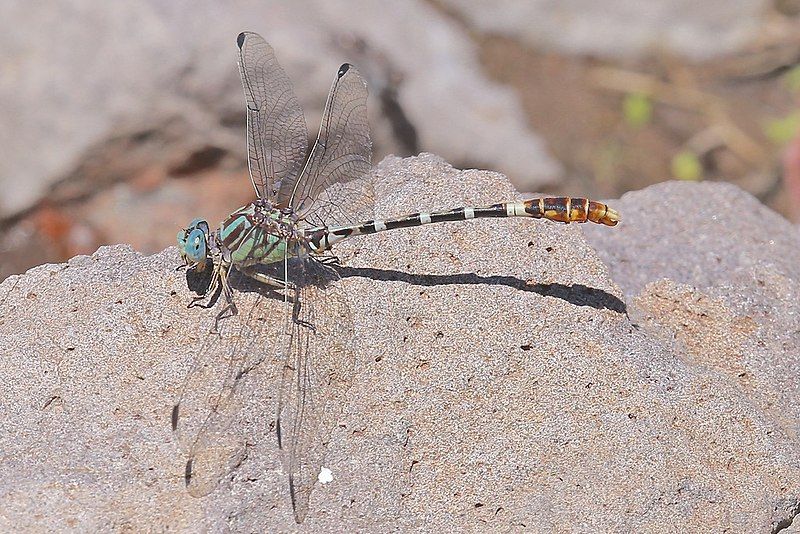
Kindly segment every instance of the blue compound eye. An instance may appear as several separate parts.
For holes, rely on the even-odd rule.
[[[183,249],[184,255],[191,261],[195,263],[204,263],[207,257],[205,233],[202,229],[196,228],[187,235]]]
[[[201,266],[205,264],[207,259],[207,250],[206,237],[211,233],[207,222],[201,218],[195,218],[187,228],[178,232],[176,237],[179,250],[184,260],[188,264],[196,264]]]

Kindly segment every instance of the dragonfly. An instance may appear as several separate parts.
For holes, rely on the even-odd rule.
[[[296,523],[302,523],[308,511],[310,495],[324,461],[327,443],[353,376],[353,359],[347,339],[352,335],[352,316],[339,282],[337,262],[331,248],[346,238],[423,225],[483,218],[524,217],[563,222],[591,222],[614,227],[620,220],[620,214],[606,204],[584,198],[551,197],[499,203],[482,207],[459,207],[444,211],[420,212],[383,220],[372,218],[374,197],[371,174],[371,144],[367,113],[367,83],[354,66],[345,62],[339,67],[326,101],[318,136],[307,156],[308,136],[304,116],[287,75],[277,62],[273,48],[257,33],[245,32],[237,36],[238,62],[246,103],[249,174],[257,199],[231,213],[216,230],[200,217],[178,232],[177,241],[183,264],[190,272],[205,273],[211,280],[193,301],[208,299],[205,305],[212,306],[211,295],[221,295],[225,302],[199,352],[172,411],[172,426],[187,455],[185,482],[192,495],[206,495],[237,462],[233,449],[224,444],[230,426],[246,401],[242,392],[244,379],[271,351],[281,365],[274,425]],[[231,279],[236,272],[276,295],[271,304],[263,294],[244,317],[238,312]],[[233,316],[242,317],[239,330],[231,334],[222,331]],[[218,369],[223,377],[209,377],[209,369]],[[260,313],[257,306],[270,306],[269,313]],[[212,477],[203,471],[213,471],[216,464],[218,474]],[[271,307],[278,301],[277,312]]]

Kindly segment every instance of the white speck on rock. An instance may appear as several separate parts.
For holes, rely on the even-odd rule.
[[[332,472],[329,468],[322,466],[318,475],[318,481],[323,484],[329,483],[333,481],[333,477]]]

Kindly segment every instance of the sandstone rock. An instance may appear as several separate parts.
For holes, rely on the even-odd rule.
[[[653,190],[630,194],[613,206],[622,208],[623,222],[616,228],[597,228],[590,241],[584,237],[585,226],[502,219],[435,225],[356,238],[337,248],[345,266],[334,287],[351,309],[354,374],[328,441],[325,463],[334,481],[316,485],[303,528],[310,530],[506,530],[513,527],[545,531],[776,531],[789,525],[800,506],[800,457],[796,415],[788,404],[796,401],[797,351],[797,329],[774,341],[763,336],[796,320],[796,307],[772,307],[797,279],[777,261],[759,294],[745,284],[739,302],[684,278],[650,283],[650,278],[615,278],[620,263],[636,250],[614,240],[634,236]],[[40,267],[0,283],[0,373],[5,383],[0,424],[0,530],[192,530],[275,531],[295,528],[272,425],[276,408],[276,378],[280,365],[265,346],[266,359],[244,376],[238,393],[243,407],[224,438],[240,446],[228,473],[208,496],[195,498],[183,488],[184,459],[170,429],[170,411],[198,347],[207,339],[216,311],[185,307],[191,296],[174,247],[147,258],[124,246],[113,246],[63,264]],[[480,171],[457,171],[432,155],[403,160],[391,157],[376,168],[378,215],[388,216],[416,210],[491,203],[516,196],[503,175]],[[717,234],[743,250],[766,235],[788,243],[797,236],[758,218],[736,235]],[[663,185],[657,196],[666,206],[688,206],[698,191]],[[245,320],[261,293],[250,290],[237,293],[238,321]],[[261,298],[255,317],[274,328],[275,300]],[[677,232],[675,219],[661,218],[655,236],[666,246]],[[759,390],[768,376],[784,376],[785,397]],[[744,194],[709,184],[705,192],[747,204]],[[700,221],[708,212],[680,209],[680,217]],[[716,209],[730,224],[737,211]],[[771,343],[769,358],[760,343]]]
[[[796,227],[735,186],[719,183],[668,182],[626,195],[614,204],[625,214],[625,224],[619,226],[619,232],[601,233],[586,227],[587,238],[610,268],[612,278],[617,281],[631,304],[630,313],[666,338],[673,339],[682,347],[684,358],[729,380],[790,432],[796,431],[800,416],[800,397],[796,386],[800,367],[800,316],[797,304],[800,298],[800,235]]]
[[[765,5],[756,0],[720,0],[698,3],[685,0],[661,0],[657,2],[638,2],[634,0],[616,0],[600,3],[583,0],[572,0],[560,2],[515,0],[503,0],[489,4],[478,0],[444,0],[444,4],[480,31],[519,39],[534,47],[555,49],[565,52],[621,58],[637,57],[660,50],[682,55],[695,60],[708,59],[734,52],[756,37]]]

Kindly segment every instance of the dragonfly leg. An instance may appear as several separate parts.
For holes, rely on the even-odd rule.
[[[215,333],[219,333],[218,327],[221,320],[238,314],[238,310],[234,301],[232,289],[228,282],[228,276],[232,267],[232,264],[226,268],[220,265],[216,274],[215,275],[215,280],[220,286],[226,302],[226,306],[217,314],[212,332]]]
[[[240,269],[240,272],[257,281],[266,285],[282,289],[286,287],[286,282],[283,280],[257,271],[251,267]]]
[[[323,265],[341,265],[341,261],[339,257],[333,254],[328,255],[324,255],[314,256],[311,257],[318,262]]]
[[[192,300],[188,306],[190,308],[198,306],[206,309],[212,307],[215,303],[222,286],[219,279],[224,278],[225,273],[222,267],[218,265],[215,267],[209,284],[202,294],[192,298]],[[205,300],[207,301],[205,303],[201,302]]]
[[[205,294],[193,297],[191,301],[188,306],[189,309],[196,306],[204,308],[208,308],[212,307],[215,301],[215,295],[219,288],[214,286],[213,290],[209,289]],[[201,302],[205,300],[207,302]]]
[[[301,318],[301,313],[302,301],[300,297],[298,288],[295,287],[293,291],[294,291],[294,296],[292,306],[292,321],[296,324],[302,327],[309,328],[312,332],[316,333],[316,329],[312,323],[308,321]]]
[[[310,255],[309,259],[313,261],[318,265],[322,267],[324,271],[336,279],[340,279],[341,277],[336,267],[341,267],[341,262],[338,256],[331,254],[329,255]]]

